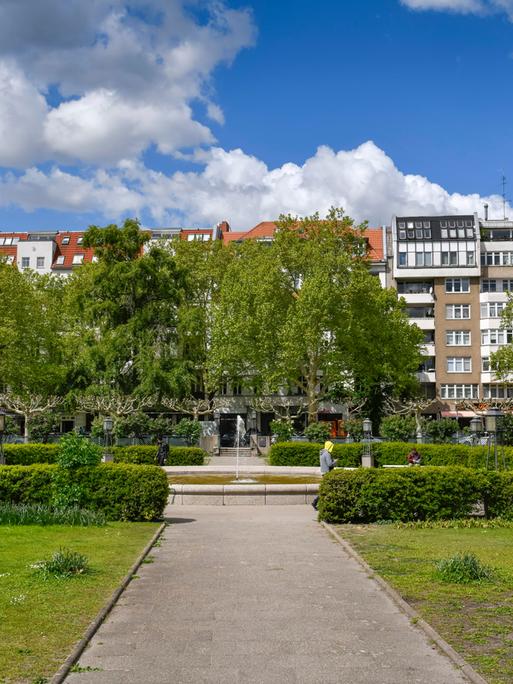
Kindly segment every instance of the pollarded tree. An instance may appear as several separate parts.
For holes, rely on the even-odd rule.
[[[143,253],[143,247],[148,238],[140,229],[136,221],[127,220],[121,228],[112,225],[103,230],[93,225],[84,235],[84,246],[94,248],[98,262],[84,265],[72,276],[70,284],[70,300],[78,321],[74,334],[77,351],[75,370],[75,382],[96,396],[114,391],[123,395],[178,395],[188,383],[188,373],[178,354],[178,310],[183,298],[184,277],[170,251],[155,246]]]
[[[210,365],[213,373],[255,386],[259,392],[268,393],[288,386],[306,396],[309,422],[316,421],[320,401],[335,387],[346,394],[364,394],[374,400],[384,392],[403,392],[414,383],[414,373],[419,363],[422,333],[409,323],[395,292],[381,288],[378,279],[370,274],[365,237],[365,224],[357,226],[340,210],[332,209],[324,220],[317,215],[303,219],[281,217],[273,244],[269,245],[247,241],[228,267],[214,311],[214,331]]]

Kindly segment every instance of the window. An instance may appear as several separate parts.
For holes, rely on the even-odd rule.
[[[450,305],[446,305],[446,319],[470,319],[470,304],[452,304]]]
[[[509,385],[483,384],[483,395],[485,399],[504,399],[513,397],[513,385]]]
[[[481,330],[481,345],[502,345],[513,342],[513,330],[509,329],[492,329],[488,330]]]
[[[408,239],[413,239],[414,237],[414,230],[412,229],[408,229],[407,234]]]
[[[469,238],[474,238],[474,232],[472,228],[467,228],[466,231],[466,237]]]
[[[451,239],[456,239],[457,235],[457,233],[456,229],[450,229],[449,231],[449,235]]]
[[[475,399],[479,398],[478,393],[478,385],[454,384],[441,384],[441,397],[444,399],[461,399],[466,398],[471,399]]]
[[[447,228],[447,221],[440,221],[440,227],[443,229]]]
[[[399,266],[406,266],[407,264],[407,253],[405,252],[399,252]]]
[[[14,256],[12,255],[8,255],[6,259],[6,263],[9,265],[12,265],[14,261]]]
[[[472,228],[473,226],[473,224],[471,220],[466,220],[465,222],[465,226],[468,228]]]
[[[415,252],[415,266],[425,266],[429,267],[432,266],[432,252]]]
[[[445,292],[449,293],[470,292],[470,283],[468,278],[449,278],[445,280]]]
[[[449,228],[455,228],[456,226],[456,224],[454,220],[449,220],[448,224],[449,226]]]
[[[442,252],[441,255],[442,266],[458,266],[458,252],[454,251],[449,252]]]
[[[398,225],[399,229],[405,229],[406,226],[404,222],[399,222]]]
[[[457,232],[459,240],[460,239],[465,239],[465,230],[461,228],[459,228]]]
[[[446,333],[446,345],[451,346],[469,346],[471,343],[471,335],[470,331],[466,330],[447,330]]]
[[[513,279],[505,279],[503,280],[502,281],[502,290],[505,292],[509,291],[513,291]]]
[[[423,234],[424,232],[424,238],[427,239],[431,239],[431,229],[429,228],[424,228]]]
[[[464,373],[471,372],[471,357],[447,357],[447,373]]]
[[[422,239],[423,237],[423,232],[422,228],[416,228],[416,238],[418,239]]]
[[[83,236],[79,236],[77,240],[77,245],[82,245],[83,241]]]
[[[472,251],[467,251],[466,256],[467,267],[468,266],[474,266],[475,264],[475,253]]]
[[[416,222],[415,223],[415,228],[417,229],[421,229],[422,227],[422,222],[418,221]]]
[[[31,267],[30,266],[30,257],[22,257],[21,262],[21,266],[23,269]]]
[[[448,233],[447,229],[441,229],[441,238],[443,239],[447,239],[448,237]]]
[[[13,238],[5,238],[4,243],[4,245],[8,246],[13,244]]]
[[[68,236],[62,238],[62,245],[69,245],[70,241],[70,237]]]
[[[37,257],[37,260],[36,265],[37,269],[44,269],[45,266],[44,263],[45,260],[44,257]]]
[[[481,283],[481,292],[485,293],[486,292],[496,292],[497,290],[497,281],[494,279],[483,279]]]
[[[407,294],[428,293],[432,293],[433,289],[433,285],[432,281],[398,281],[397,284],[397,290],[399,294]]]
[[[424,221],[423,224],[424,229],[430,229],[430,221]]]
[[[482,361],[481,359],[482,365],[482,371],[485,372],[489,372],[490,370],[490,362],[489,357],[482,357]]]
[[[402,229],[400,230],[399,231],[399,239],[402,240],[406,240],[406,230]]]
[[[56,265],[63,265],[65,257],[62,255],[61,255],[57,257],[56,261]]]
[[[73,261],[71,262],[75,265],[82,264],[83,262],[84,255],[82,254],[75,254],[73,257]]]
[[[481,318],[500,318],[503,310],[506,304],[505,302],[491,302],[487,303],[481,303]]]
[[[407,228],[409,229],[413,229],[414,226],[412,221],[408,221],[407,224]]]

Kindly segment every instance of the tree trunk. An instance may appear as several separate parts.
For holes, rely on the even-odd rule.
[[[29,415],[28,413],[24,413],[24,443],[28,443],[29,441],[30,436],[29,431]]]

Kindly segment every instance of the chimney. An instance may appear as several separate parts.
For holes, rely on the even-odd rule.
[[[486,221],[488,221],[488,210],[489,206],[488,203],[485,203],[484,206],[484,216]]]
[[[220,233],[225,233],[230,231],[230,227],[228,222],[225,220],[219,223],[218,222],[217,228],[222,232]]]

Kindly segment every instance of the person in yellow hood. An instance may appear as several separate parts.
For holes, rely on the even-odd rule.
[[[337,460],[333,459],[331,454],[335,445],[330,441],[325,441],[324,448],[320,450],[319,456],[320,462],[320,469],[321,475],[324,475],[335,467]],[[319,498],[317,495],[312,502],[312,506],[316,511]]]

